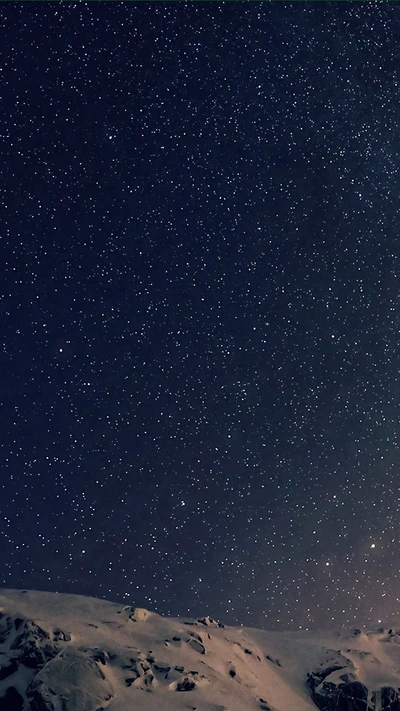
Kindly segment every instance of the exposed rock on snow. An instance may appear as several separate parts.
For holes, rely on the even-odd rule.
[[[14,659],[18,659],[18,663],[33,669],[40,669],[47,662],[58,655],[59,650],[56,645],[50,643],[50,635],[33,621],[29,619],[24,619],[17,617],[14,621],[15,628],[18,632],[11,644],[9,648],[17,653]]]
[[[0,700],[0,711],[23,711],[24,707],[24,700],[22,695],[16,690],[14,686],[9,686],[5,693]]]
[[[326,662],[321,662],[320,667],[307,675],[307,683],[316,706],[322,711],[400,711],[400,694],[398,689],[386,686],[376,689],[366,685],[357,678],[358,674],[357,663],[366,661],[375,671],[379,670],[380,662],[370,651],[349,647],[346,651],[353,659],[343,655],[340,650],[336,651],[332,650],[326,651]],[[355,630],[353,635],[357,636],[361,634],[361,630]],[[382,635],[384,630],[380,630],[377,634]]]
[[[161,711],[333,711],[400,711],[400,633],[392,629],[368,632],[353,630],[346,632],[271,632],[252,629],[226,627],[209,616],[194,620],[167,619],[143,609],[79,596],[23,591],[0,590],[0,711]]]
[[[86,654],[74,649],[67,649],[63,652],[60,652],[56,658],[47,663],[35,677],[27,689],[26,695],[29,702],[31,711],[58,711],[58,707],[63,711],[93,711],[107,705],[113,695],[111,685],[106,679],[98,664]]]

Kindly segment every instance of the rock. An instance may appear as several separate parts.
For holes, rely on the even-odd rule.
[[[143,679],[144,684],[148,687],[152,686],[155,679],[154,675],[149,671],[147,671],[144,676]]]
[[[127,687],[130,687],[135,682],[138,677],[127,677],[129,678],[125,678],[125,683]]]
[[[197,622],[205,626],[223,627],[220,623],[209,616],[197,619]]]
[[[344,674],[340,677],[343,682],[338,684],[328,681],[324,681],[312,691],[312,697],[316,705],[320,711],[374,711],[377,709],[382,709],[382,711],[400,711],[400,691],[396,690],[391,687],[386,687],[376,690],[367,689],[367,687],[359,681],[346,681],[351,675]]]
[[[50,660],[57,656],[59,649],[50,643],[50,636],[40,627],[31,620],[27,619],[15,618],[15,628],[20,631],[12,643],[10,649],[18,652],[17,661],[32,669],[40,669]]]
[[[134,608],[130,614],[129,615],[129,619],[133,621],[134,622],[146,622],[152,617],[152,613],[149,611],[143,608]]]
[[[316,704],[321,711],[369,711],[367,704],[368,694],[368,689],[360,682],[351,682],[338,685],[331,682],[323,682],[314,692],[313,698]]]
[[[13,622],[12,618],[8,616],[3,613],[0,613],[0,644],[3,644],[7,639],[10,633],[13,628]]]
[[[184,692],[193,690],[196,686],[195,682],[187,677],[184,677],[183,681],[178,682],[176,686],[176,691],[180,692]]]
[[[23,711],[24,707],[24,699],[15,688],[16,687],[12,686],[7,689],[5,694],[0,698],[0,711]]]
[[[325,662],[319,668],[307,675],[307,682],[313,701],[320,711],[375,711],[379,709],[383,711],[400,711],[400,689],[385,687],[377,689],[368,689],[357,677],[357,669],[352,661],[339,650],[327,650]],[[377,661],[370,652],[357,649],[347,649],[347,653],[359,659],[369,658],[371,664]],[[357,636],[361,633],[355,629],[352,633]]]
[[[0,667],[0,680],[6,679],[6,678],[10,676],[15,672],[17,671],[18,667],[18,666],[17,662],[15,658],[12,658],[9,664],[5,666]]]
[[[54,628],[53,633],[53,641],[58,642],[58,641],[62,641],[66,642],[71,641],[71,637],[70,635],[59,628]]]
[[[195,651],[201,654],[205,654],[205,648],[203,643],[198,641],[197,639],[192,638],[187,641],[187,642]]]
[[[41,684],[31,690],[28,689],[28,693],[29,707],[30,711],[55,711],[55,709],[51,695],[50,691]]]
[[[68,648],[38,672],[29,686],[26,693],[30,706],[30,711],[54,711],[54,697],[63,698],[63,711],[96,711],[112,698],[113,690],[94,660],[81,651]]]
[[[110,657],[109,653],[107,651],[97,648],[93,649],[89,649],[84,651],[89,654],[91,659],[96,662],[100,662],[101,664],[105,666]]]
[[[357,680],[354,674],[350,673],[346,673],[340,676],[340,680],[346,683],[352,682]]]
[[[352,661],[341,653],[340,650],[329,650],[327,653],[327,657],[324,665],[307,675],[307,683],[311,691],[314,692],[326,679],[328,682],[328,677],[335,672],[342,670],[344,674],[349,671],[354,672],[354,665]]]
[[[400,690],[396,690],[391,687],[382,687],[380,690],[375,692],[375,708],[379,708],[378,704],[379,694],[380,692],[380,708],[385,711],[400,711]]]
[[[155,661],[153,664],[153,668],[158,672],[163,673],[168,673],[170,670],[171,672],[171,667],[165,663],[161,662],[156,663]]]

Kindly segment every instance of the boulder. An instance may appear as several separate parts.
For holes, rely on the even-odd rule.
[[[26,693],[30,704],[30,711],[54,711],[54,698],[63,698],[63,711],[96,711],[101,707],[105,706],[112,697],[113,693],[111,686],[96,662],[89,656],[78,650],[68,649],[52,660],[36,675],[28,688]]]
[[[23,711],[24,707],[24,700],[20,693],[16,690],[14,686],[10,686],[2,697],[0,697],[0,711]]]

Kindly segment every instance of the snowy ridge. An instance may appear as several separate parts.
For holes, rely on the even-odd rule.
[[[274,632],[225,626],[209,617],[192,620],[165,618],[143,609],[81,596],[31,591],[0,590],[0,711],[161,711],[317,711],[400,711],[400,634],[393,630],[330,632]]]

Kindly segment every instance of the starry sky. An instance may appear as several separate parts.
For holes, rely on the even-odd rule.
[[[350,626],[400,618],[399,332],[399,126],[400,8],[397,3],[351,2],[141,2],[39,3],[3,3],[0,12],[3,37],[1,133],[5,179],[1,195],[0,288],[1,346],[0,389],[0,585],[90,595],[143,606],[168,616],[210,614],[227,623],[279,629]]]

